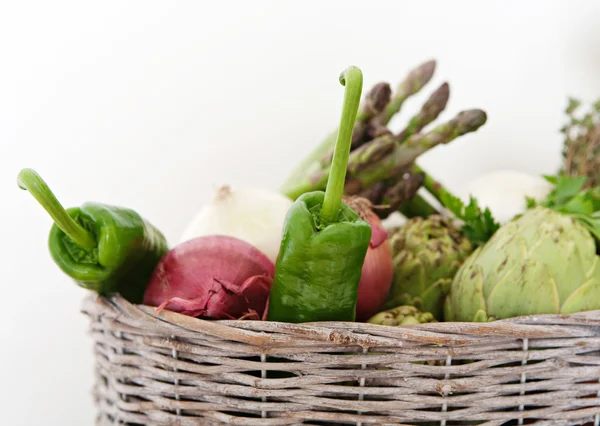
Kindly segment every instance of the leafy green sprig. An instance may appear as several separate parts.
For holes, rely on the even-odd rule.
[[[487,242],[500,226],[500,225],[494,218],[489,208],[482,209],[479,205],[477,199],[471,196],[469,202],[466,206],[462,200],[451,193],[438,181],[419,167],[415,165],[412,171],[424,174],[424,180],[423,187],[430,193],[448,210],[458,219],[463,222],[460,230],[473,244],[476,247]]]
[[[585,187],[588,178],[585,176],[563,176],[565,175],[553,176],[547,175],[543,177],[554,186],[545,199],[539,202],[531,198],[526,199],[528,209],[538,206],[549,208],[561,213],[569,215],[579,222],[600,242],[600,187]]]
[[[466,206],[461,199],[447,192],[441,195],[441,202],[444,206],[448,210],[464,223],[463,224],[460,231],[472,242],[475,247],[485,244],[499,228],[500,224],[495,220],[489,208],[482,209],[479,205],[477,199],[471,196]]]

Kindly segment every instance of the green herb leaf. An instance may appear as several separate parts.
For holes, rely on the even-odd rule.
[[[536,199],[532,197],[526,196],[526,208],[529,209],[530,209],[537,206],[537,201]]]
[[[455,215],[458,217],[464,216],[463,212],[464,210],[464,205],[461,199],[452,195],[447,192],[443,192],[441,195],[441,201],[443,205]]]
[[[588,177],[580,176],[573,177],[569,176],[553,176],[551,180],[546,176],[547,180],[555,185],[544,200],[539,205],[567,213],[580,213],[591,214],[600,208],[600,188],[592,188],[582,189]],[[530,203],[529,199],[526,199],[527,205],[537,205]]]
[[[588,177],[582,176],[573,177],[567,176],[560,176],[555,183],[555,187],[549,196],[555,204],[564,204],[574,197],[578,195],[586,181]]]
[[[494,219],[488,207],[482,210],[475,198],[471,196],[469,204],[465,206],[461,199],[452,195],[447,192],[441,193],[441,201],[444,206],[453,213],[456,217],[464,222],[461,230],[472,242],[476,247],[487,242],[500,226]]]
[[[529,198],[526,198],[527,209],[532,208],[538,205],[549,208],[561,213],[569,215],[579,222],[600,242],[600,187],[583,188],[588,178],[584,176],[562,176],[544,176],[545,179],[555,185],[552,191],[550,191],[545,199],[539,203]]]

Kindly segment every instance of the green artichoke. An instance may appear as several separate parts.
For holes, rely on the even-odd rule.
[[[458,230],[451,225],[443,216],[433,215],[425,219],[418,217],[410,219],[401,227],[389,232],[394,264],[394,276],[392,286],[385,302],[382,308],[388,309],[401,305],[413,305],[426,312],[430,312],[438,320],[442,320],[444,297],[449,290],[453,277],[463,262],[473,250],[471,242]]]
[[[436,321],[432,314],[428,312],[422,312],[414,306],[403,305],[395,308],[380,312],[372,317],[367,321],[368,323],[392,326],[400,326],[425,323],[436,322]]]
[[[444,305],[445,321],[487,321],[531,314],[565,314],[589,310],[600,309],[600,257],[596,255],[595,240],[585,228],[571,217],[543,207],[536,207],[503,225],[485,245],[477,248],[457,272]]]

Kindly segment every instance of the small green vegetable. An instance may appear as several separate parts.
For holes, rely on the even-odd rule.
[[[402,326],[415,324],[432,323],[437,322],[434,316],[429,312],[424,312],[413,306],[407,305],[401,305],[390,309],[382,311],[370,318],[367,322],[374,324],[390,326]]]
[[[389,231],[389,238],[392,249],[394,268],[394,279],[383,308],[390,309],[400,305],[413,305],[424,311],[431,313],[438,320],[442,320],[444,299],[449,289],[455,274],[465,260],[473,251],[472,243],[464,234],[459,231],[444,217],[437,215],[433,215],[425,219],[420,217],[410,218],[400,227]]]
[[[117,292],[132,303],[142,303],[144,292],[154,268],[163,255],[168,251],[168,245],[164,236],[154,227],[132,210],[98,203],[87,203],[79,207],[64,209],[42,178],[33,169],[24,169],[19,173],[17,181],[20,188],[29,191],[54,220],[49,236],[49,249],[54,262],[81,287],[103,294]]]
[[[325,192],[321,191],[308,192],[300,196],[291,207],[285,219],[282,239],[269,301],[268,320],[287,322],[340,321],[355,321],[358,288],[363,264],[368,249],[372,231],[370,225],[360,218],[358,214],[342,201],[343,192],[353,127],[356,117],[362,89],[362,73],[357,67],[348,67],[340,77],[341,84],[346,86],[343,110],[333,157],[331,171]]]

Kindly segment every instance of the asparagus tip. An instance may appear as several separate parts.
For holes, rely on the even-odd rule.
[[[386,82],[381,82],[374,85],[368,93],[366,97],[367,107],[373,111],[373,115],[382,111],[389,102],[391,97],[392,90],[390,84]]]
[[[427,118],[423,124],[427,124],[430,122],[435,120],[439,115],[446,107],[449,99],[450,93],[450,87],[448,83],[444,82],[440,87],[434,91],[430,97],[423,106],[422,111],[423,115]]]
[[[440,86],[432,95],[432,97],[436,96],[439,100],[443,100],[443,103],[446,104],[449,98],[450,94],[450,86],[448,82],[443,82]]]
[[[434,59],[430,59],[430,60],[423,62],[423,64],[421,66],[433,75],[434,70],[435,72],[435,68],[437,65],[437,61]]]
[[[426,126],[435,120],[446,107],[450,94],[450,85],[445,81],[441,86],[436,89],[430,96],[428,100],[424,104],[420,112],[410,120],[408,125],[402,132],[397,135],[397,139],[402,142],[412,135],[421,131]]]
[[[407,86],[412,87],[411,94],[415,94],[417,92],[430,81],[434,74],[437,64],[436,60],[432,59],[425,62],[410,72],[405,81],[412,82]]]
[[[429,80],[433,75],[435,71],[437,64],[437,63],[435,59],[430,59],[422,64],[419,68],[421,68],[423,75],[428,77]]]
[[[473,109],[460,112],[455,119],[460,123],[459,128],[463,129],[465,133],[474,131],[485,124],[487,120],[487,116],[486,112],[480,109]]]

